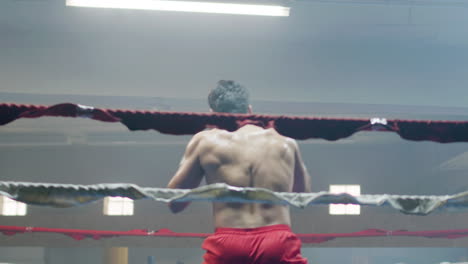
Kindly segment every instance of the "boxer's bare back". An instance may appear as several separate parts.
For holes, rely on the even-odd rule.
[[[217,129],[208,130],[196,134],[189,143],[178,170],[167,186],[171,188],[194,188],[198,186],[204,176],[207,184],[218,183],[225,183],[233,186],[266,188],[278,192],[310,192],[310,178],[304,165],[296,142],[292,139],[280,135],[273,129],[266,129],[253,125],[246,125],[233,132]],[[213,207],[214,222],[216,227],[250,228],[278,224],[291,224],[288,206],[256,203],[226,203],[214,202]],[[188,203],[174,203],[169,205],[174,213],[183,210]]]

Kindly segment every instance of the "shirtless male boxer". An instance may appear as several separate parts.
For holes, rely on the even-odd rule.
[[[168,188],[192,189],[198,187],[204,176],[207,184],[224,183],[234,186],[266,188],[276,192],[310,192],[310,178],[304,165],[297,144],[293,139],[282,136],[273,129],[264,129],[258,126],[248,124],[233,132],[217,129],[207,130],[194,135],[187,147],[179,168],[168,184]],[[228,203],[214,202],[213,207],[215,233],[204,241],[202,248],[206,250],[203,264],[270,264],[289,263],[302,264],[308,261],[300,255],[301,242],[290,228],[290,215],[288,206],[256,203]],[[218,81],[218,86],[209,93],[208,101],[213,112],[238,113],[251,113],[248,91],[235,81]],[[182,211],[189,203],[170,203],[170,209],[175,213]]]

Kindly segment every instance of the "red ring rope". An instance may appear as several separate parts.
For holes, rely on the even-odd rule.
[[[348,137],[359,131],[389,131],[397,133],[404,139],[418,141],[425,140],[443,143],[456,142],[468,142],[468,122],[462,121],[389,120],[384,120],[387,122],[371,123],[369,119],[347,119],[325,118],[295,117],[284,116],[206,113],[140,111],[103,109],[90,107],[85,107],[75,104],[67,103],[50,106],[11,104],[2,103],[0,107],[0,125],[4,125],[20,118],[35,118],[43,116],[84,117],[106,122],[121,122],[131,130],[144,130],[153,129],[163,133],[178,135],[196,133],[210,127],[217,127],[232,131],[249,122],[267,128],[273,127],[280,133],[286,136],[297,139],[319,138],[329,140],[336,140]]]
[[[165,237],[198,238],[204,238],[212,234],[206,233],[182,233],[174,232],[169,229],[161,229],[154,231],[145,229],[141,229],[126,231],[114,231],[92,230],[68,229],[33,227],[7,226],[0,226],[0,232],[6,235],[11,236],[20,233],[55,233],[67,235],[76,240],[82,240],[86,238],[92,238],[96,240],[104,238],[127,236],[142,236]],[[468,229],[448,230],[416,231],[396,230],[392,231],[380,229],[369,229],[361,231],[349,233],[333,233],[311,234],[297,234],[304,244],[321,243],[338,238],[365,237],[386,237],[407,236],[416,237],[437,238],[456,239],[468,236]]]

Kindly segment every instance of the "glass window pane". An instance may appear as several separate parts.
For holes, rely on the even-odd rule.
[[[329,206],[329,214],[332,215],[360,215],[360,205],[346,204],[332,204],[330,205]],[[360,195],[361,191],[360,189],[360,185],[330,185],[330,193],[337,194],[343,193],[347,193],[351,195],[356,196]]]
[[[106,197],[104,200],[104,215],[133,215],[133,200],[129,199],[130,198],[118,197]]]

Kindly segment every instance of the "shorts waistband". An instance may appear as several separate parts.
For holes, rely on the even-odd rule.
[[[285,224],[278,224],[276,225],[272,225],[253,228],[237,228],[223,227],[219,227],[215,229],[215,234],[254,234],[267,232],[276,231],[288,231],[292,232],[290,226]]]

